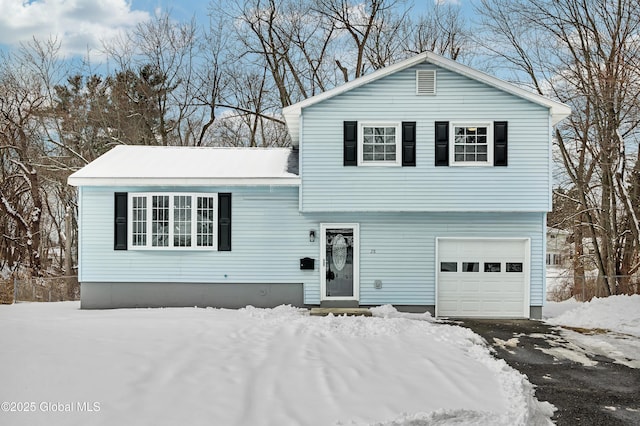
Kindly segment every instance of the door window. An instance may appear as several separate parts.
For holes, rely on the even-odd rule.
[[[346,228],[342,229],[326,229],[326,237],[325,252],[326,260],[325,265],[326,297],[354,297],[354,291],[353,279],[354,269],[354,233],[353,229]]]

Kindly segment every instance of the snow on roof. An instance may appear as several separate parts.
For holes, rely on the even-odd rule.
[[[68,177],[68,184],[76,186],[138,185],[297,185],[300,181],[299,176],[291,172],[294,154],[290,148],[228,148],[147,146],[119,145]]]

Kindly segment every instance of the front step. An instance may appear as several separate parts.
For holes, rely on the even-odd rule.
[[[354,316],[372,316],[370,309],[366,308],[341,308],[333,307],[327,308],[319,307],[315,307],[310,309],[310,315],[315,316],[326,316],[330,314],[337,316],[341,315]]]
[[[320,304],[319,308],[356,308],[360,307],[359,300],[323,300]]]

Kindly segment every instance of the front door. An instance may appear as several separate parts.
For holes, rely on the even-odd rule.
[[[321,224],[321,231],[322,242],[321,247],[321,262],[322,266],[321,281],[321,300],[359,300],[359,229],[358,224]]]

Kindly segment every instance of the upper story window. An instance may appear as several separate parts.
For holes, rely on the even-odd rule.
[[[216,250],[217,208],[218,195],[214,193],[201,194],[197,193],[129,193],[129,204],[130,208],[128,213],[130,249],[205,249]]]
[[[401,153],[401,134],[400,123],[362,123],[360,126],[360,146],[358,150],[360,154],[360,165],[400,165]]]
[[[493,132],[491,123],[451,123],[450,136],[451,134],[450,146],[451,152],[450,156],[453,165],[477,166],[493,165]]]

